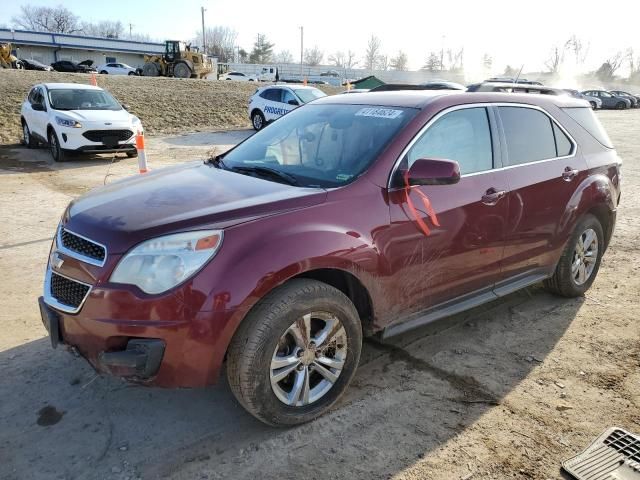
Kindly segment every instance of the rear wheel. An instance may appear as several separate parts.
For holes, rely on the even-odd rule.
[[[23,136],[23,144],[28,148],[32,148],[36,147],[37,143],[33,137],[32,136],[29,128],[26,122],[26,121],[23,120],[22,124]]]
[[[252,113],[251,119],[253,127],[257,132],[263,128],[264,128],[266,122],[263,113],[258,110],[257,110]]]
[[[174,77],[181,78],[190,78],[191,76],[191,70],[187,64],[183,63],[179,63],[174,66]]]
[[[104,70],[100,71],[100,74],[106,74],[104,75],[108,74],[108,72]]]
[[[552,292],[565,297],[575,297],[583,295],[591,286],[595,279],[598,272],[604,250],[604,236],[602,227],[597,218],[589,214],[584,217],[577,225],[558,263],[554,276],[545,281],[545,286]]]
[[[238,401],[253,415],[269,425],[288,426],[307,422],[326,412],[339,398],[347,388],[355,372],[360,356],[362,341],[361,323],[353,303],[340,291],[326,284],[314,280],[296,279],[271,292],[251,311],[234,336],[228,351],[227,372],[231,388]]]
[[[132,76],[136,75],[135,72],[130,72],[129,71],[128,76]]]

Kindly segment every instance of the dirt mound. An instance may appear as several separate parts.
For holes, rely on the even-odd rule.
[[[247,113],[248,99],[258,86],[254,83],[206,81],[191,79],[156,78],[97,75],[97,81],[99,86],[108,90],[122,103],[128,105],[130,111],[141,119],[147,133],[170,133],[250,127]],[[20,108],[31,86],[43,82],[58,82],[89,83],[90,77],[86,74],[30,71],[0,70],[0,144],[9,144],[18,143],[21,137]],[[335,93],[341,89],[331,87],[321,87],[328,93]]]

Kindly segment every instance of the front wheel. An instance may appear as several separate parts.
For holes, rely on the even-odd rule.
[[[620,110],[628,108],[627,107],[627,105],[623,102],[621,101],[616,104],[616,108]]]
[[[601,225],[597,218],[589,214],[584,217],[577,225],[559,261],[554,274],[551,278],[545,281],[545,286],[552,292],[565,297],[575,297],[582,296],[591,286],[598,272],[605,246],[603,230]]]
[[[266,122],[264,116],[260,111],[256,110],[256,111],[252,113],[251,119],[253,128],[257,131],[261,130],[264,126]]]
[[[104,70],[100,71],[100,74],[104,74],[104,75],[108,74],[108,72]]]
[[[597,109],[597,105],[596,102],[592,102],[594,101],[590,102],[592,109],[595,109],[593,110]]]
[[[356,309],[348,297],[334,287],[318,281],[306,279],[296,279],[271,292],[249,313],[236,332],[229,348],[227,359],[227,374],[232,392],[243,407],[264,423],[275,426],[290,426],[305,423],[325,413],[342,395],[351,381],[359,361],[362,345],[362,328]]]
[[[57,162],[63,162],[67,160],[68,154],[65,150],[61,148],[57,135],[53,129],[51,129],[48,135],[48,139],[50,152],[54,161]]]

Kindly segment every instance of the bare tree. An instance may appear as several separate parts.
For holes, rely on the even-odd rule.
[[[586,46],[575,34],[569,38],[565,44],[565,49],[573,54],[576,65],[582,65],[585,63],[589,50],[590,46],[587,42]]]
[[[380,55],[381,45],[381,41],[376,35],[372,35],[369,40],[367,46],[364,59],[365,68],[372,71],[375,67]]]
[[[610,81],[614,79],[616,73],[622,65],[625,58],[625,55],[619,50],[616,54],[608,58],[599,68],[596,72],[596,76],[603,81]]]
[[[122,37],[124,32],[123,24],[119,21],[106,21],[102,21],[95,23],[83,22],[82,31],[83,35],[117,39]]]
[[[375,67],[378,71],[379,70],[385,71],[389,69],[390,61],[388,56],[386,55],[379,55],[377,58]]]
[[[235,57],[235,49],[238,33],[235,29],[225,26],[215,26],[206,28],[205,32],[206,48],[206,53],[211,56],[217,57],[222,62],[227,62],[232,61]],[[194,42],[199,45],[203,44],[201,31],[197,31]]]
[[[29,5],[24,5],[20,7],[20,13],[12,18],[12,22],[14,26],[22,29],[45,32],[62,33],[77,33],[82,31],[82,27],[78,16],[62,5],[55,7],[40,7]]]
[[[390,65],[391,69],[399,71],[406,71],[408,68],[408,57],[406,53],[400,50],[397,55],[391,59]]]
[[[310,49],[305,49],[304,54],[304,63],[310,66],[316,66],[321,64],[323,60],[324,56],[324,52],[317,47],[319,46],[315,46]]]
[[[349,49],[345,57],[344,66],[345,68],[350,69],[355,68],[358,64],[359,63],[356,58],[356,53],[350,50]]]
[[[464,49],[460,48],[459,50],[447,49],[446,54],[448,62],[448,70],[454,72],[461,72],[464,68]],[[444,65],[441,67],[444,68]]]
[[[293,63],[294,59],[292,53],[288,50],[283,50],[281,51],[275,55],[274,59],[276,63],[280,63],[284,64]]]
[[[487,53],[486,52],[483,56],[482,62],[483,66],[486,70],[491,70],[493,65],[493,57],[491,56]]]
[[[432,72],[436,71],[441,70],[442,66],[441,62],[440,57],[437,53],[432,51],[427,58],[425,65],[422,68],[422,70],[426,70]]]
[[[336,51],[328,56],[328,60],[331,65],[342,68],[345,67],[345,63],[346,58],[344,52],[340,51]]]
[[[549,56],[545,61],[544,64],[547,69],[548,73],[557,73],[564,60],[564,47],[560,47],[556,45],[551,50]]]

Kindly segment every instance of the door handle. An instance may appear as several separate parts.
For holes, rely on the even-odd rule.
[[[482,203],[489,206],[493,206],[497,204],[508,192],[504,190],[497,190],[494,188],[489,188],[486,192],[482,197]]]
[[[562,175],[562,179],[565,181],[569,182],[575,178],[578,174],[578,170],[574,169],[570,168],[572,167],[567,166],[563,172]]]

